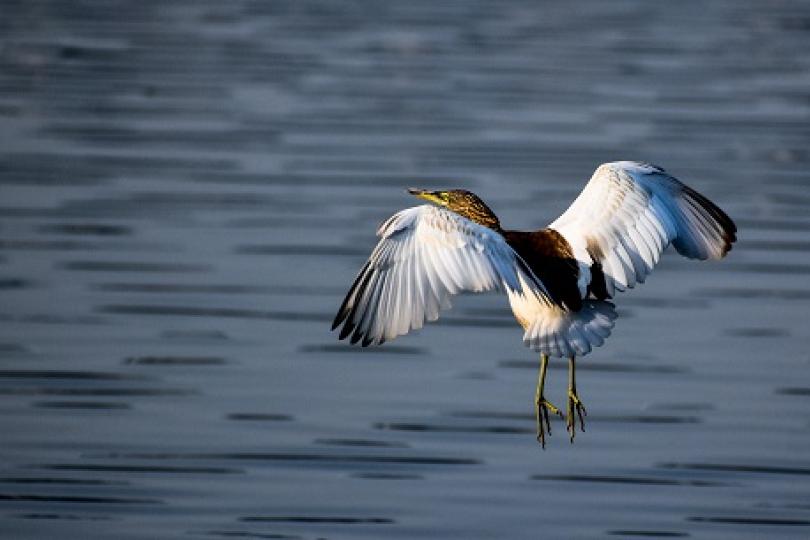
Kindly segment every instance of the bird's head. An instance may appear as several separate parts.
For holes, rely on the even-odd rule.
[[[413,195],[445,208],[477,223],[496,230],[500,230],[500,224],[496,215],[477,195],[469,191],[460,189],[432,191],[413,188],[409,188],[408,192]]]

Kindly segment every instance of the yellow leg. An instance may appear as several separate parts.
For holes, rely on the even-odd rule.
[[[544,383],[549,359],[547,354],[541,354],[540,363],[540,368],[536,390],[535,402],[536,406],[536,416],[537,440],[541,445],[544,450],[545,444],[546,434],[551,435],[551,431],[549,419],[549,411],[562,417],[560,410],[549,402],[544,397]]]
[[[571,443],[573,443],[576,430],[576,418],[579,418],[580,429],[584,432],[584,417],[587,413],[585,408],[578,396],[576,389],[575,360],[575,356],[569,357],[569,382],[568,393],[567,416],[566,423],[570,438]]]

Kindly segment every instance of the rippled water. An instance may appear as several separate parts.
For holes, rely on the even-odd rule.
[[[0,2],[0,513],[2,538],[301,538],[587,538],[600,537],[797,538],[810,537],[810,332],[808,148],[810,141],[810,6],[801,2],[502,2],[240,2]],[[579,390],[588,408],[587,429],[571,446],[559,421],[545,453],[534,440],[532,404],[538,359],[524,347],[503,297],[464,296],[439,324],[373,350],[350,349],[327,330],[332,316],[372,244],[377,223],[413,201],[402,188],[464,186],[479,193],[511,228],[541,227],[564,209],[599,162],[637,158],[658,163],[720,203],[740,224],[739,243],[723,263],[693,263],[669,254],[645,286],[617,299],[622,316],[608,344],[580,362]],[[550,399],[562,404],[567,376],[562,362],[549,373]]]

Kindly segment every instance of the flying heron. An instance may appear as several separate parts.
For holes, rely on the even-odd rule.
[[[348,292],[334,320],[332,329],[342,326],[338,337],[365,346],[381,344],[438,318],[440,310],[451,308],[450,297],[462,291],[480,292],[495,289],[505,290],[515,317],[524,330],[523,343],[541,354],[535,401],[537,440],[543,447],[550,432],[549,412],[563,417],[561,410],[545,399],[544,386],[549,357],[567,357],[569,368],[566,426],[572,443],[578,423],[583,432],[585,409],[576,388],[576,360],[604,342],[618,317],[610,300],[617,293],[643,282],[670,243],[680,255],[693,259],[722,259],[736,240],[736,227],[732,220],[710,200],[666,173],[662,168],[645,163],[622,161],[600,165],[572,205],[547,228],[529,232],[503,229],[497,215],[475,194],[465,190],[433,191],[409,188],[410,193],[434,204],[403,209],[385,221],[378,230],[379,241]]]

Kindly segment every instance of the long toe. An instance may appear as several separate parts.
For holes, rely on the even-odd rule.
[[[546,436],[551,436],[551,427],[549,411],[562,417],[562,414],[558,408],[549,402],[542,398],[536,404],[537,441],[545,448]]]
[[[566,420],[566,427],[569,434],[571,444],[574,442],[577,424],[577,418],[579,424],[580,430],[584,432],[584,418],[587,414],[586,409],[575,392],[569,392],[568,398]]]
[[[540,400],[536,404],[536,430],[537,434],[536,437],[537,441],[544,450],[545,448],[545,441],[546,431],[545,424],[547,424],[547,421],[544,415],[544,410],[542,406]]]

